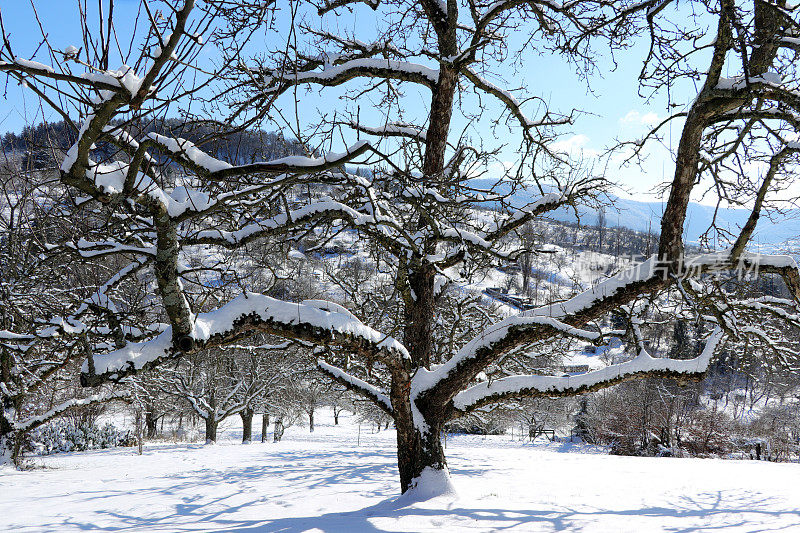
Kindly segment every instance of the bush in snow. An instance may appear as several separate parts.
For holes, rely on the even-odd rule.
[[[479,435],[503,435],[506,431],[506,427],[500,427],[489,421],[484,421],[468,417],[462,419],[458,419],[445,425],[445,431],[449,433]]]
[[[748,426],[742,440],[745,445],[743,450],[750,456],[779,462],[800,460],[800,404],[794,403],[767,406],[752,421]],[[756,453],[756,444],[761,444],[760,453]]]
[[[26,444],[26,451],[39,455],[47,455],[56,453],[122,446],[133,446],[135,442],[135,435],[129,431],[122,431],[109,423],[102,426],[92,425],[77,425],[69,421],[59,420],[46,425],[42,426],[31,433]]]
[[[700,400],[700,389],[696,387],[681,387],[672,381],[645,380],[640,382],[627,383],[593,395],[585,420],[589,432],[598,444],[610,445],[612,454],[629,455],[669,456],[691,455],[695,456],[726,455],[731,449],[732,422],[728,415],[712,406],[704,407]]]
[[[450,433],[480,435],[500,435],[505,433],[507,429],[513,422],[510,416],[503,416],[504,414],[477,412],[454,420],[445,425],[445,432]]]

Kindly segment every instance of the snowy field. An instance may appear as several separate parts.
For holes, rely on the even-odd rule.
[[[329,411],[319,412],[316,431],[312,435],[301,422],[288,429],[282,443],[237,444],[238,429],[231,424],[219,445],[179,444],[150,444],[140,458],[129,448],[56,455],[35,459],[35,471],[0,470],[0,531],[29,532],[101,531],[376,532],[385,531],[642,532],[800,532],[800,465],[745,461],[634,458],[602,455],[567,444],[525,444],[507,437],[451,436],[447,441],[447,454],[458,494],[416,504],[398,498],[399,487],[395,467],[393,430],[373,433],[367,425],[358,426],[344,415],[342,425],[334,426]]]

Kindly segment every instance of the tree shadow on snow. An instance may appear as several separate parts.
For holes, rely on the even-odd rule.
[[[579,501],[543,506],[534,500],[526,510],[518,499],[505,509],[500,499],[468,501],[456,498],[441,498],[416,504],[403,497],[386,497],[395,490],[396,464],[393,450],[371,450],[303,451],[276,451],[264,456],[264,464],[243,466],[203,464],[201,468],[152,477],[170,482],[140,488],[84,492],[84,500],[103,500],[103,509],[50,526],[54,532],[67,527],[90,531],[188,531],[257,533],[264,532],[297,533],[311,530],[332,533],[471,529],[501,531],[579,532],[608,524],[608,531],[626,524],[640,524],[647,530],[660,530],[675,533],[694,533],[732,530],[749,532],[794,531],[800,523],[800,505],[788,507],[785,501],[744,490],[712,491],[674,498],[671,505],[623,509],[612,509],[586,505]],[[280,518],[247,520],[236,517],[239,512],[259,517],[259,507],[264,506],[264,516],[276,505],[284,505],[297,512],[294,502],[313,499],[314,490],[327,487],[345,497],[354,491],[379,503],[355,511]],[[113,497],[162,503],[160,512],[150,514],[150,509],[142,508],[136,512],[114,509]],[[459,478],[480,478],[487,469],[473,466],[452,468],[457,486]],[[265,482],[282,485],[280,495],[267,500],[258,487]],[[376,483],[376,479],[392,479],[392,484]]]
[[[609,531],[626,523],[635,516],[646,530],[676,533],[707,533],[717,531],[747,531],[751,533],[782,531],[794,532],[800,522],[800,508],[780,510],[765,510],[781,504],[772,498],[740,491],[714,491],[678,498],[672,507],[646,507],[621,510],[585,506],[579,509],[562,506],[558,508],[532,510],[472,506],[456,499],[441,498],[427,502],[410,504],[404,497],[393,497],[357,511],[261,520],[237,520],[230,515],[261,502],[257,500],[211,512],[209,508],[224,505],[223,498],[178,506],[175,513],[195,520],[184,521],[176,516],[160,518],[137,517],[111,512],[103,513],[119,520],[117,526],[105,528],[86,523],[76,525],[86,530],[101,529],[119,531],[157,530],[256,533],[268,532],[283,533],[298,533],[312,530],[326,533],[455,530],[578,532],[593,530],[607,521]],[[387,520],[383,529],[381,522]]]
[[[488,507],[462,507],[458,500],[438,499],[439,509],[432,501],[421,506],[407,504],[402,497],[390,499],[357,511],[345,513],[330,513],[319,516],[285,518],[251,524],[242,524],[240,528],[229,523],[227,531],[242,533],[259,533],[264,532],[297,533],[313,530],[328,533],[374,532],[432,530],[439,528],[446,530],[537,531],[569,532],[596,531],[599,521],[608,520],[608,531],[626,524],[626,517],[647,518],[646,530],[676,533],[707,533],[715,531],[745,531],[752,533],[782,531],[793,532],[800,526],[800,508],[780,511],[764,510],[776,503],[773,498],[739,493],[735,495],[721,491],[714,491],[680,498],[674,507],[643,507],[638,509],[612,510],[602,508],[535,510],[507,509]],[[383,518],[391,519],[394,523],[383,530],[378,523]]]
[[[239,466],[198,463],[198,468],[169,474],[144,475],[154,479],[153,485],[132,489],[128,487],[71,491],[72,495],[86,501],[94,500],[103,501],[94,513],[103,518],[97,521],[90,516],[74,517],[58,524],[49,524],[53,531],[68,527],[89,531],[133,531],[148,530],[171,531],[220,531],[241,530],[270,531],[274,528],[269,520],[245,521],[233,518],[239,511],[256,509],[266,501],[258,487],[258,483],[268,482],[282,486],[281,495],[269,502],[294,502],[308,498],[308,492],[327,487],[340,487],[346,491],[357,491],[359,496],[383,500],[396,489],[396,453],[392,450],[365,450],[312,451],[273,451],[264,457],[264,464]],[[174,513],[149,513],[147,509],[142,509],[141,514],[117,509],[111,500],[116,498],[152,501],[174,506]],[[458,469],[460,476],[480,476],[485,470],[477,468]],[[245,495],[248,501],[234,504],[229,499],[234,496],[240,498]],[[390,478],[393,482],[388,488],[385,483],[375,483],[376,479]],[[169,480],[168,485],[157,481]],[[375,512],[384,504],[377,504]],[[386,501],[390,506],[393,498]],[[356,515],[363,510],[351,514]]]

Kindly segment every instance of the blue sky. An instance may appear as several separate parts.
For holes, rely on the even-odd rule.
[[[630,139],[643,135],[647,127],[666,115],[665,100],[658,98],[649,103],[638,95],[637,77],[647,48],[643,38],[632,49],[615,53],[616,70],[608,53],[600,54],[598,74],[591,77],[591,94],[585,83],[574,74],[574,67],[548,55],[527,57],[517,72],[504,66],[500,71],[509,89],[524,83],[530,92],[546,99],[553,108],[568,111],[574,107],[590,113],[580,117],[570,132],[564,134],[557,145],[590,160],[613,142],[615,137]],[[624,186],[628,192],[620,191],[622,196],[653,200],[660,197],[648,194],[662,179],[671,177],[672,167],[670,152],[654,147],[643,171],[637,168],[619,169],[618,160],[611,161],[610,177]],[[37,8],[52,45],[62,49],[70,44],[81,45],[77,6],[73,0],[44,0],[37,3]],[[39,43],[40,36],[29,1],[22,0],[0,0],[0,7],[17,54],[29,59]],[[9,85],[0,104],[0,131],[19,131],[24,124],[39,122],[43,115],[35,97],[18,86]],[[317,96],[315,91],[303,97],[301,122],[311,122],[319,111],[327,111],[341,103],[337,98],[343,91],[328,91],[324,97]],[[133,0],[118,0],[115,5],[118,34],[129,34],[139,3]],[[512,132],[500,127],[501,142],[507,141],[508,145],[498,158],[509,164],[514,161],[517,142]],[[406,102],[408,114],[419,116],[422,112],[419,99],[411,89]],[[341,18],[334,22],[342,26],[352,28],[369,28],[368,24],[362,24],[357,11],[351,18]],[[494,135],[486,119],[473,129],[472,135],[489,139]],[[364,107],[362,117],[365,123],[382,120],[378,113],[370,114]],[[263,35],[257,37],[250,49],[255,52],[265,39]],[[680,131],[680,122],[672,126],[672,140],[676,141]],[[487,115],[500,114],[500,105],[492,104]],[[47,56],[40,52],[34,59],[49,64]],[[453,128],[460,130],[465,122],[457,118]],[[58,119],[52,112],[45,111],[44,116],[49,119]],[[686,101],[695,96],[687,92]]]

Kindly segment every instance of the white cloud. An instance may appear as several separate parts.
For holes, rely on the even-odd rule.
[[[639,112],[635,110],[631,110],[623,117],[618,120],[622,124],[626,124],[637,123],[641,116]]]
[[[623,117],[619,119],[619,123],[623,126],[641,125],[648,126],[655,126],[660,120],[660,119],[657,113],[651,111],[643,114],[636,110],[631,110]]]
[[[649,126],[653,126],[657,124],[660,120],[658,114],[654,112],[648,112],[642,116],[640,120],[641,124]]]
[[[511,172],[515,165],[515,163],[511,161],[494,161],[487,166],[486,171],[486,177],[497,179],[507,176]]]
[[[516,163],[508,160],[503,160],[501,161],[493,161],[487,165],[478,164],[474,164],[467,168],[461,170],[470,178],[483,178],[500,179],[506,177],[508,174],[513,173]]]
[[[592,158],[599,156],[599,151],[588,146],[590,138],[584,134],[577,134],[568,138],[554,142],[549,145],[550,149],[556,152],[565,153],[571,155],[580,155]]]

